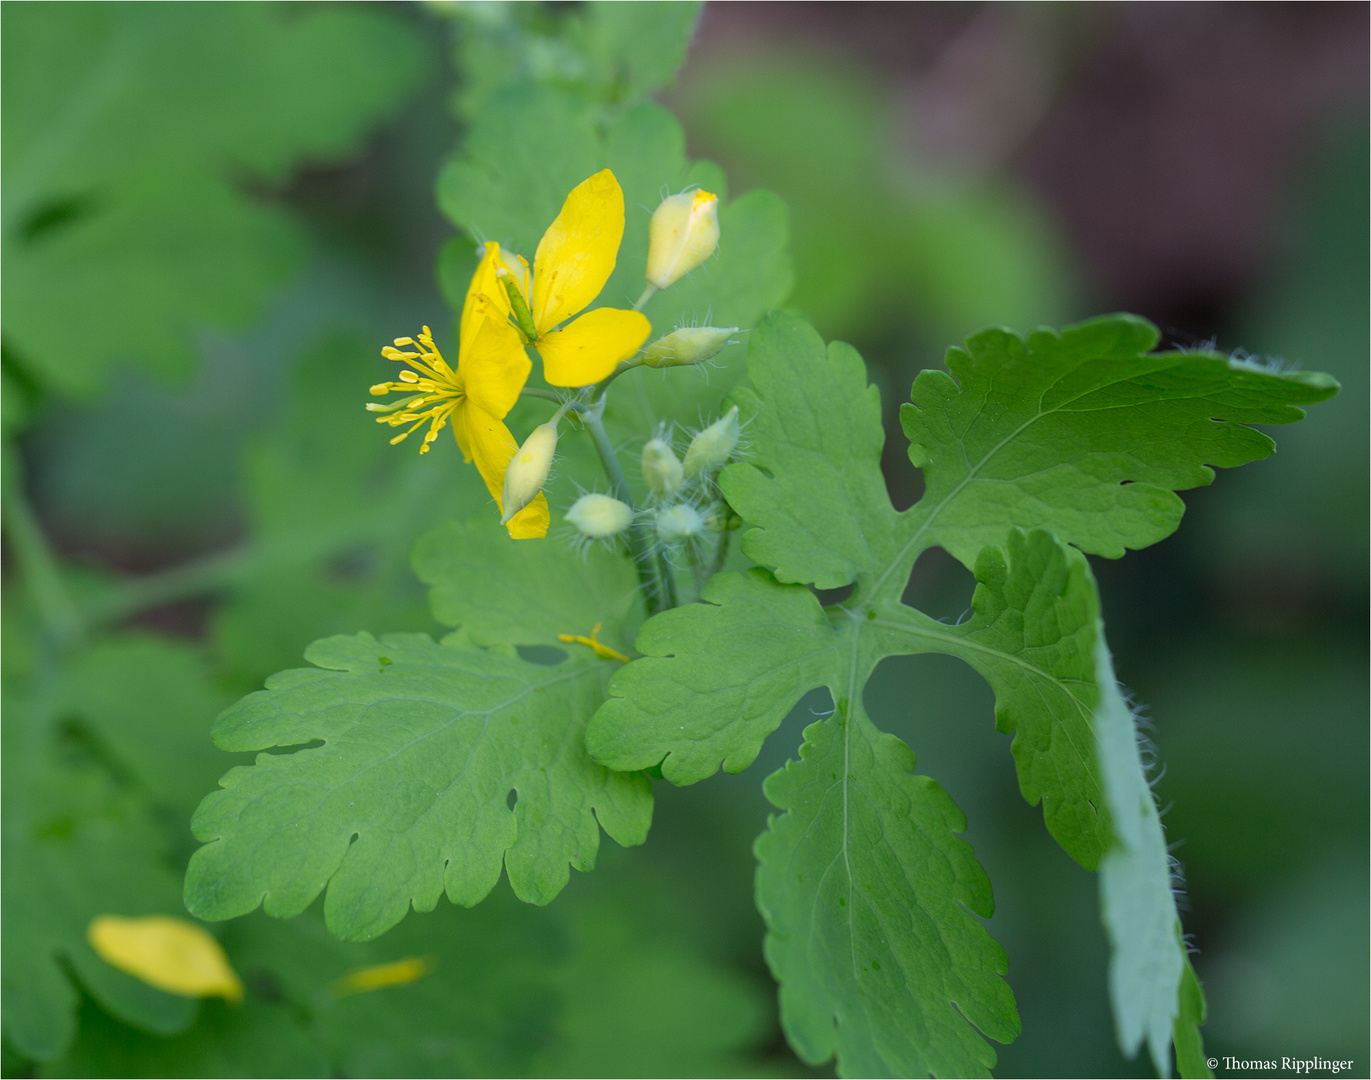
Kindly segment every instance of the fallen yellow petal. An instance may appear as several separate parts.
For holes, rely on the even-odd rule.
[[[336,980],[329,988],[334,997],[343,997],[411,983],[433,972],[436,968],[436,960],[431,956],[407,958],[394,962],[357,969]]]
[[[111,915],[101,915],[93,919],[87,930],[88,941],[97,954],[109,964],[161,990],[187,997],[220,996],[234,1002],[242,1000],[243,988],[216,939],[201,927],[187,920],[165,916],[127,918]]]

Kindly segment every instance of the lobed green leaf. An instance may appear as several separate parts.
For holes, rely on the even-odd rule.
[[[608,700],[598,709],[586,733],[587,748],[596,761],[618,770],[644,769],[660,764],[662,775],[675,784],[690,784],[711,776],[722,765],[726,772],[740,772],[753,762],[766,738],[807,690],[827,682],[837,664],[837,639],[815,597],[805,588],[778,584],[765,570],[755,569],[746,575],[722,573],[710,580],[701,598],[704,602],[667,611],[646,623],[635,646],[646,656],[618,672],[610,684]]]
[[[192,856],[186,880],[186,906],[207,919],[225,919],[262,907],[270,914],[287,917],[301,913],[327,884],[325,914],[330,930],[349,940],[373,938],[398,922],[410,907],[430,911],[444,891],[453,902],[471,906],[486,897],[504,867],[519,898],[547,904],[568,881],[569,865],[586,871],[595,864],[600,826],[622,844],[642,843],[650,820],[651,796],[644,776],[612,773],[587,759],[583,747],[584,724],[603,696],[608,664],[598,659],[540,666],[511,655],[439,645],[422,635],[361,635],[317,641],[306,655],[318,667],[285,672],[221,716],[213,731],[218,745],[231,750],[303,749],[258,756],[256,765],[231,770],[196,812],[192,831],[206,844]]]
[[[785,813],[773,817],[758,842],[757,899],[768,925],[765,955],[781,986],[782,1021],[792,1045],[806,1062],[818,1065],[838,1053],[841,1074],[852,1076],[989,1075],[996,1055],[975,1031],[1009,1043],[1020,1031],[1011,990],[1001,977],[1009,966],[1004,952],[977,920],[993,914],[990,884],[968,847],[952,834],[965,829],[965,818],[934,780],[912,774],[915,756],[901,741],[875,729],[857,707],[850,717],[841,711],[807,729],[799,758],[766,780],[766,796]]]
[[[1269,437],[1245,424],[1286,424],[1303,418],[1301,406],[1323,401],[1338,391],[1336,380],[1316,373],[1275,373],[1246,362],[1206,352],[1149,353],[1160,337],[1151,324],[1130,315],[1101,317],[1060,331],[1038,330],[1023,338],[1001,328],[983,331],[947,353],[948,372],[921,372],[901,413],[913,463],[925,471],[926,491],[915,511],[922,543],[941,545],[970,567],[983,547],[1002,543],[1007,528],[1047,528],[1085,552],[1115,558],[1163,539],[1177,528],[1184,506],[1175,491],[1210,484],[1214,466],[1233,467],[1268,456],[1275,447]]]
[[[884,654],[936,651],[958,656],[981,674],[995,692],[997,729],[1014,737],[1012,746],[1022,794],[1030,806],[1042,802],[1045,824],[1064,849],[1087,869],[1095,869],[1113,839],[1100,785],[1092,721],[1098,698],[1094,650],[1100,631],[1098,591],[1085,558],[1042,529],[1027,534],[1015,528],[1008,534],[1006,548],[986,547],[977,562],[971,620],[949,627],[903,604],[883,609],[871,624]]]

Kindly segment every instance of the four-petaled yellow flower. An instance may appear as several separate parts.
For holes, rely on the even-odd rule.
[[[598,307],[557,328],[596,299],[613,272],[625,224],[623,192],[613,173],[607,168],[585,180],[570,192],[558,216],[543,235],[536,251],[531,279],[527,262],[520,256],[501,251],[506,308],[526,341],[537,349],[543,361],[544,376],[551,385],[572,387],[593,384],[610,374],[619,362],[633,356],[652,330],[649,321],[641,312]]]
[[[450,419],[457,444],[468,462],[474,461],[497,505],[501,502],[505,472],[519,444],[502,421],[517,399],[532,367],[519,335],[492,296],[500,289],[496,273],[498,247],[491,243],[474,276],[466,298],[460,322],[458,360],[454,371],[435,346],[428,327],[424,327],[418,339],[400,338],[382,351],[385,357],[409,365],[398,380],[372,386],[372,395],[400,392],[411,395],[397,403],[367,405],[371,411],[388,413],[377,420],[391,426],[411,425],[391,442],[398,443],[427,421],[422,454]],[[506,524],[512,538],[544,537],[551,519],[546,500],[541,493]],[[419,351],[403,351],[406,346]]]
[[[427,422],[420,453],[426,452],[448,421],[466,461],[474,461],[496,503],[501,504],[505,473],[519,445],[503,422],[521,392],[532,367],[524,346],[534,345],[543,360],[544,376],[551,385],[573,387],[597,383],[637,351],[652,330],[648,319],[637,311],[600,308],[573,318],[595,299],[613,272],[624,228],[624,195],[613,173],[606,168],[575,187],[538,246],[531,275],[526,260],[489,242],[469,288],[460,320],[458,357],[455,369],[444,360],[426,326],[417,340],[399,337],[382,355],[408,366],[398,380],[374,385],[370,393],[378,396],[398,392],[409,396],[390,404],[369,403],[370,411],[384,413],[377,422],[407,429],[390,441],[398,443]],[[546,497],[541,493],[506,523],[512,538],[545,536],[550,520]]]

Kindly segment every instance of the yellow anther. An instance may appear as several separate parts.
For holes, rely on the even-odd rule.
[[[606,659],[615,659],[625,663],[631,662],[629,658],[611,647],[599,642],[597,636],[602,624],[598,622],[592,630],[590,637],[576,635],[558,634],[558,640],[569,643],[579,643],[589,646],[600,657]]]

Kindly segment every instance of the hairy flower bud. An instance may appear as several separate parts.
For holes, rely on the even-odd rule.
[[[548,477],[558,439],[556,420],[537,426],[515,453],[505,471],[502,497],[503,525],[535,499]]]
[[[660,438],[653,438],[644,445],[641,457],[641,469],[643,477],[652,494],[660,498],[668,498],[680,487],[684,477],[683,466],[672,450],[669,444]]]
[[[684,474],[689,477],[712,473],[726,463],[736,447],[739,439],[738,409],[735,405],[722,418],[700,432],[692,441],[686,452],[683,465]]]
[[[709,360],[730,343],[730,337],[739,328],[688,327],[677,330],[655,341],[644,350],[641,361],[645,365],[659,368],[673,366],[693,365]]]
[[[592,539],[606,539],[622,532],[632,523],[633,510],[620,500],[604,494],[589,493],[580,497],[565,514],[565,519],[583,535]]]
[[[705,528],[705,521],[699,512],[692,506],[682,503],[660,511],[656,514],[655,523],[658,537],[665,543],[676,543],[698,535]]]
[[[664,199],[652,216],[649,229],[649,248],[646,277],[648,283],[658,289],[664,289],[697,267],[714,253],[719,242],[718,197],[702,190],[674,195]]]

